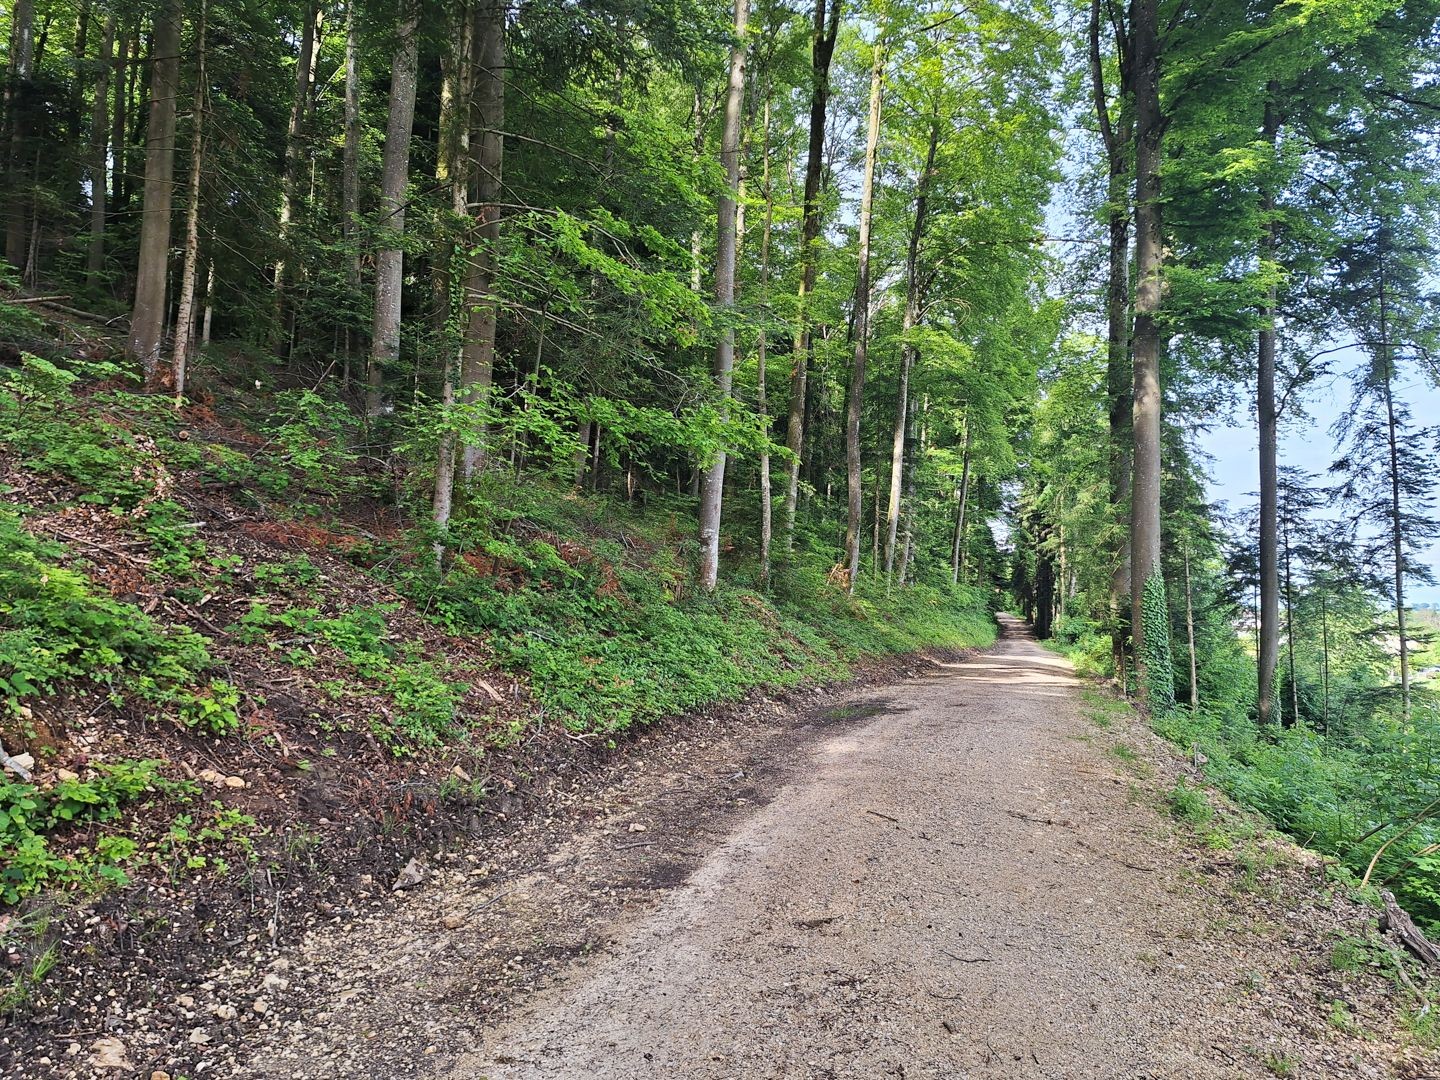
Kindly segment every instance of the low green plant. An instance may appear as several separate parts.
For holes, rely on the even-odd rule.
[[[1209,823],[1214,816],[1214,812],[1203,790],[1189,784],[1181,779],[1167,795],[1167,801],[1171,814],[1178,819],[1193,826],[1201,826]]]
[[[0,782],[0,897],[5,903],[13,904],[50,882],[81,883],[91,880],[122,885],[126,879],[123,868],[136,854],[136,845],[128,837],[101,834],[90,848],[61,854],[53,847],[51,838],[75,826],[103,824],[120,818],[123,808],[147,798],[186,798],[194,792],[194,785],[166,780],[161,773],[161,762],[153,760],[119,761],[94,765],[91,777],[62,780],[47,789],[28,782]]]
[[[238,728],[238,694],[227,682],[203,676],[213,665],[204,637],[182,626],[164,627],[135,606],[94,590],[85,574],[61,564],[62,546],[31,536],[14,510],[0,508],[0,647],[0,699],[12,714],[19,714],[27,698],[58,692],[65,685],[84,680],[106,686],[121,699],[130,696],[184,725],[221,735]]]

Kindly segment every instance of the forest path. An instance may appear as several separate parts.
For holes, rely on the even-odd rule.
[[[1227,1076],[1235,1073],[1187,1024],[1187,1015],[1214,1007],[1211,947],[1195,939],[1220,913],[1181,882],[1183,865],[1153,839],[1155,812],[1134,805],[1125,783],[1076,736],[1086,732],[1080,687],[1067,662],[1040,648],[1020,621],[1006,617],[1004,637],[989,653],[870,697],[879,712],[865,725],[819,744],[810,771],[742,825],[654,914],[632,927],[620,948],[486,1037],[484,1048],[455,1064],[453,1077],[694,1077]]]
[[[1102,707],[1062,659],[1043,650],[1018,620],[1005,618],[1003,638],[987,653],[882,687],[848,693],[843,722],[808,730],[769,780],[773,798],[748,786],[727,818],[663,813],[665,791],[715,801],[698,771],[669,772],[614,803],[502,888],[443,870],[381,919],[311,939],[302,953],[304,1015],[248,1047],[234,1075],[283,1077],[428,1076],[465,1080],[780,1078],[1149,1078],[1413,1076],[1391,1038],[1396,1006],[1376,977],[1336,974],[1329,953],[1341,933],[1362,931],[1369,914],[1320,890],[1288,845],[1263,837],[1238,851],[1210,850],[1163,811],[1163,797],[1184,765],[1125,712]],[[1331,1000],[1345,1000],[1360,1032],[1334,1025]],[[625,892],[641,876],[650,892]]]

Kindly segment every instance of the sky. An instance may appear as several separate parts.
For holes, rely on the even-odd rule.
[[[1210,475],[1209,496],[1213,502],[1226,501],[1232,511],[1255,503],[1258,486],[1257,439],[1252,404],[1242,404],[1230,423],[1218,425],[1198,438],[1199,447],[1213,459],[1207,464]],[[1350,385],[1342,374],[1313,386],[1305,397],[1306,419],[1281,428],[1280,466],[1292,465],[1318,475],[1323,483],[1328,468],[1337,455],[1330,425],[1349,407]],[[1420,426],[1432,426],[1440,422],[1440,390],[1411,374],[1408,382],[1403,380],[1396,386],[1396,397],[1410,404],[1413,421]],[[1408,602],[1440,604],[1440,586],[1409,586]],[[1440,544],[1431,546],[1423,558],[1440,579]],[[1340,373],[1356,367],[1359,357],[1339,353],[1334,369]],[[1436,464],[1436,494],[1440,496],[1440,460]]]

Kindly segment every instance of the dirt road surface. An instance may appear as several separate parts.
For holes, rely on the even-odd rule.
[[[1147,733],[1102,731],[1070,666],[1038,645],[1013,619],[993,651],[910,680],[853,694],[840,721],[795,744],[787,766],[769,779],[769,802],[751,793],[724,818],[683,833],[681,821],[640,824],[649,792],[550,851],[543,866],[503,890],[480,891],[455,872],[380,921],[311,942],[297,963],[311,975],[302,1016],[251,1046],[236,1074],[304,1077],[421,1075],[463,1080],[547,1080],[551,1078],[1145,1078],[1418,1076],[1393,1038],[1395,1003],[1328,963],[1334,940],[1369,918],[1343,898],[1305,884],[1316,875],[1265,840],[1248,855],[1206,849],[1161,809],[1177,761]],[[577,923],[568,917],[606,889],[606,860],[651,860],[664,888]],[[496,992],[495,953],[527,939],[553,948],[557,936],[569,943],[541,978],[511,978],[515,994]],[[1334,1024],[1336,999],[1365,1034]],[[1113,748],[1134,739],[1158,764]]]

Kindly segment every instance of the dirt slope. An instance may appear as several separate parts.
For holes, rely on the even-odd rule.
[[[1065,662],[1043,651],[1013,622],[992,652],[903,683],[855,693],[848,709],[763,749],[780,763],[767,776],[725,771],[731,743],[691,764],[638,772],[635,785],[597,802],[572,834],[539,843],[545,854],[522,874],[498,878],[473,855],[437,869],[395,912],[314,935],[300,953],[271,966],[270,1021],[235,1046],[231,1075],[286,1077],[614,1078],[1426,1076],[1422,1052],[1404,1047],[1394,1022],[1400,1006],[1372,963],[1347,976],[1330,963],[1336,940],[1365,932],[1371,913],[1323,890],[1298,852],[1270,839],[1243,854],[1204,848],[1156,808],[1178,766],[1146,732],[1101,733],[1087,717],[1082,689]],[[262,971],[217,972],[217,994],[250,994]],[[1135,750],[1106,754],[1111,740],[1126,740]]]

